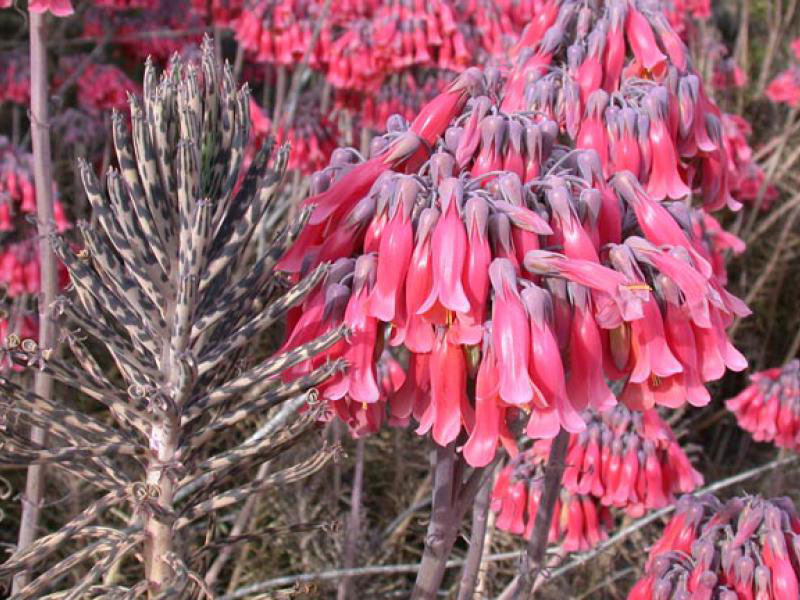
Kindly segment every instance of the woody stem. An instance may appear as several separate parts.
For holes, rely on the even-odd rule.
[[[426,536],[423,556],[411,598],[413,600],[435,600],[437,593],[444,575],[446,562],[457,536],[460,520],[456,506],[456,487],[460,480],[456,467],[455,442],[445,447],[436,446],[432,453],[431,460],[434,471],[434,480],[431,517]]]
[[[34,159],[34,171],[39,241],[41,295],[39,299],[39,346],[43,349],[52,349],[56,339],[54,322],[49,319],[49,307],[55,299],[57,291],[56,264],[50,245],[50,237],[54,222],[52,187],[52,170],[48,106],[48,88],[45,21],[42,14],[30,13],[31,115],[31,137]],[[18,541],[18,551],[28,547],[36,538],[41,502],[45,485],[43,465],[31,465],[28,470]],[[38,396],[49,399],[52,394],[52,378],[41,370],[35,374],[34,391]],[[31,441],[39,445],[45,444],[46,432],[38,427],[32,427],[30,433]],[[13,592],[18,592],[27,582],[30,573],[23,572],[13,579]]]
[[[514,600],[525,597],[529,598],[533,597],[533,583],[542,570],[556,501],[560,492],[568,444],[569,434],[562,428],[553,442],[545,469],[543,491],[536,514],[533,531],[528,543],[526,551],[521,558],[518,582],[513,595]]]

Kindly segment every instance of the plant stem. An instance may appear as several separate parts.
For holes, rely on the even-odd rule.
[[[49,307],[55,299],[57,291],[57,267],[50,245],[50,235],[54,226],[52,186],[53,182],[50,141],[48,105],[48,86],[45,24],[43,15],[30,13],[31,117],[31,137],[33,148],[39,243],[40,277],[41,294],[38,302],[39,318],[39,346],[43,349],[52,349],[55,344],[55,323],[49,319]],[[18,550],[30,545],[36,537],[44,486],[44,466],[32,465],[28,470],[18,541]],[[52,394],[53,383],[51,377],[40,370],[35,374],[34,393],[48,400]],[[38,446],[45,443],[46,431],[33,426],[30,433],[31,441]],[[25,572],[15,577],[13,583],[14,594],[29,581],[29,573]]]
[[[355,562],[356,546],[361,526],[361,501],[363,485],[364,459],[364,437],[357,440],[355,470],[351,495],[351,509],[347,526],[343,561],[345,569],[352,568]],[[349,599],[350,577],[343,577],[338,586],[337,599],[342,600]]]
[[[472,510],[472,528],[470,536],[470,544],[461,578],[457,600],[471,600],[473,599],[478,578],[478,574],[483,556],[483,550],[488,518],[492,484],[492,478],[487,476],[476,497]]]
[[[166,512],[172,512],[174,493],[174,480],[167,468],[175,459],[178,437],[178,429],[175,417],[165,415],[160,423],[153,426],[150,437],[150,448],[153,455],[147,470],[147,483],[158,487],[158,497],[156,501],[158,507]],[[172,577],[172,571],[169,566],[163,559],[172,549],[172,532],[171,523],[167,522],[159,515],[152,513],[146,516],[145,568],[148,584],[150,597],[155,597],[167,587]]]
[[[430,522],[426,536],[424,552],[411,598],[413,600],[435,600],[444,573],[446,561],[456,537],[460,519],[456,519],[455,508],[456,463],[455,442],[445,447],[436,446],[432,454],[431,461],[434,468],[433,503]]]
[[[520,564],[519,580],[513,595],[514,600],[523,597],[532,597],[532,586],[543,566],[555,504],[560,492],[566,457],[569,435],[565,430],[561,429],[552,444],[544,474],[544,486],[537,511],[532,534]]]

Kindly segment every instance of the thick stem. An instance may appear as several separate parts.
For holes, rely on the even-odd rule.
[[[456,459],[455,442],[445,447],[437,446],[432,453],[432,464],[434,468],[433,502],[430,522],[426,536],[424,552],[412,594],[411,600],[434,600],[444,575],[446,561],[456,537],[460,520],[455,513]]]
[[[525,552],[520,562],[519,580],[513,595],[514,600],[525,597],[531,598],[533,593],[532,588],[533,584],[544,565],[544,560],[556,501],[560,492],[566,457],[569,434],[562,428],[553,442],[545,469],[543,491],[536,514],[533,531]]]
[[[159,508],[168,513],[173,510],[174,488],[174,478],[167,467],[175,461],[178,438],[178,429],[176,419],[165,417],[162,422],[153,426],[150,437],[150,448],[154,456],[148,466],[146,479],[147,483],[158,487],[158,496],[156,503]],[[172,578],[172,571],[169,566],[163,559],[173,548],[172,530],[171,523],[152,511],[146,516],[145,531],[147,536],[144,551],[146,576],[148,581],[150,597],[154,597],[167,586]]]
[[[472,520],[472,526],[469,549],[466,557],[466,561],[462,573],[457,600],[470,600],[474,598],[478,575],[484,553],[483,550],[491,497],[492,478],[488,476],[480,488],[473,505]]]
[[[39,298],[39,346],[43,349],[52,349],[56,340],[55,325],[49,318],[49,307],[55,299],[57,292],[57,267],[50,245],[50,235],[54,227],[52,184],[53,183],[48,110],[48,86],[45,24],[43,15],[31,13],[30,18],[31,110],[31,138],[33,148],[39,243],[40,275],[41,294]],[[36,537],[44,485],[44,466],[35,465],[28,468],[25,493],[22,504],[22,514],[17,547],[21,550],[30,545]],[[52,379],[42,371],[37,371],[34,384],[34,393],[49,399],[52,393]],[[44,430],[34,427],[30,434],[33,443],[43,445],[47,436]],[[18,592],[28,581],[29,573],[25,572],[14,578],[13,591]]]
[[[178,382],[180,371],[176,348],[180,350],[180,339],[165,337],[162,341],[164,349],[162,353],[162,379],[168,383],[165,395],[157,405],[158,417],[154,420],[149,437],[150,458],[146,474],[146,482],[157,491],[155,501],[158,511],[150,510],[145,513],[145,531],[144,564],[150,598],[156,597],[168,587],[173,577],[172,569],[164,559],[174,549],[171,516],[175,501],[176,481],[173,467],[176,463],[180,433],[180,407],[183,403]],[[178,317],[174,299],[167,311],[169,323]]]
[[[344,554],[344,568],[348,569],[354,567],[356,551],[356,545],[361,527],[361,503],[363,484],[364,460],[364,438],[360,438],[357,442],[355,471],[351,496],[351,509],[347,526]],[[351,581],[349,577],[344,577],[339,584],[337,594],[337,600],[347,600]]]

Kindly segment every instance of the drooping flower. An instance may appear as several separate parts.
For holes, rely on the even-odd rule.
[[[466,438],[462,453],[473,466],[488,465],[501,444],[516,453],[512,432],[523,426],[528,438],[549,440],[561,429],[584,436],[595,418],[585,410],[608,411],[617,403],[609,382],[617,381],[626,410],[650,411],[654,406],[704,405],[710,399],[703,384],[746,364],[727,338],[725,327],[748,309],[724,289],[719,247],[697,209],[688,210],[683,200],[697,194],[707,210],[738,206],[732,196],[742,190],[738,167],[753,163],[740,139],[726,133],[722,114],[705,92],[677,35],[664,18],[642,2],[610,2],[608,12],[593,13],[568,1],[544,5],[513,50],[505,80],[500,69],[468,70],[417,113],[387,119],[388,132],[373,139],[367,157],[349,148],[333,151],[328,166],[312,178],[312,190],[303,204],[312,216],[280,266],[295,278],[336,259],[370,256],[376,275],[368,296],[356,300],[352,280],[337,280],[335,289],[346,299],[351,324],[362,314],[376,322],[368,337],[351,336],[361,349],[349,370],[326,389],[344,415],[384,405],[393,423],[416,424],[418,433],[430,433],[438,444]],[[666,477],[662,458],[670,447],[630,435],[619,441],[612,496],[619,505],[661,506],[675,490],[655,487]],[[409,369],[398,392],[383,395],[375,375],[375,363],[387,353]],[[390,18],[379,34],[387,38],[408,33],[416,56],[429,61],[414,28],[399,30]],[[376,380],[368,395],[348,392],[350,382]],[[333,66],[327,77],[352,78],[353,63]],[[341,51],[356,52],[356,34],[341,42]],[[678,475],[681,485],[691,486],[690,468]],[[443,380],[443,368],[455,374]],[[357,313],[354,302],[367,302]]]

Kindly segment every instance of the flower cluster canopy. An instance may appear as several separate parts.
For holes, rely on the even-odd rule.
[[[562,548],[567,551],[584,551],[607,537],[611,515],[609,508],[624,509],[630,516],[639,517],[647,511],[662,508],[674,502],[676,493],[690,492],[703,483],[702,476],[694,470],[671,430],[654,409],[639,412],[631,411],[621,404],[604,413],[584,415],[588,425],[585,431],[570,436],[560,498],[556,506],[550,537],[551,542],[562,541]],[[529,537],[532,531],[544,481],[543,467],[550,453],[551,440],[537,440],[530,449],[514,456],[500,472],[493,489],[492,507],[498,514],[496,525],[499,529]],[[469,461],[470,447],[466,446],[463,452]]]
[[[553,438],[561,427],[576,435],[586,430],[585,408],[606,411],[618,402],[606,381],[625,382],[619,399],[634,410],[707,404],[709,396],[703,384],[747,365],[724,331],[734,317],[748,314],[745,304],[725,291],[712,237],[702,233],[709,224],[687,204],[695,197],[706,211],[739,205],[731,195],[734,165],[719,111],[705,93],[684,46],[662,14],[642,3],[613,1],[594,9],[576,2],[563,2],[528,25],[505,68],[467,69],[410,122],[390,117],[387,134],[374,140],[369,159],[346,147],[335,151],[327,168],[314,175],[306,205],[315,209],[293,249],[278,267],[299,275],[323,263],[331,265],[326,279],[291,320],[286,350],[344,322],[350,329],[349,343],[342,341],[318,361],[344,356],[351,368],[321,390],[337,414],[359,433],[375,431],[387,417],[398,423],[417,421],[417,431],[445,446],[466,433],[465,457],[474,466],[489,464],[501,439],[512,439],[521,429],[530,438]],[[408,357],[407,375],[398,390],[378,385],[378,363],[384,349]],[[313,360],[296,366],[286,377],[298,377],[318,365]]]

